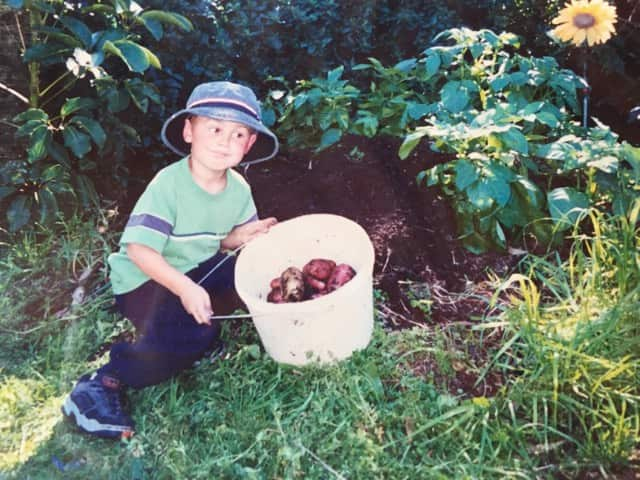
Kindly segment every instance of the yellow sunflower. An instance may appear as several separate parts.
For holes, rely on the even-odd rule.
[[[559,25],[553,29],[552,33],[564,41],[570,41],[578,47],[586,40],[589,46],[607,41],[615,31],[614,25],[617,20],[616,8],[602,0],[573,0],[560,11],[558,16],[552,20],[552,24]]]

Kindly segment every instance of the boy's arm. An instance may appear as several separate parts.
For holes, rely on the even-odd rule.
[[[206,290],[188,277],[171,266],[159,252],[142,244],[130,242],[127,246],[127,255],[139,269],[152,279],[165,287],[179,297],[185,310],[194,317],[199,324],[210,324],[210,317],[213,312],[209,295]]]
[[[265,219],[252,221],[235,227],[231,231],[220,243],[222,249],[233,250],[248,242],[261,233],[266,233],[269,229],[271,227],[277,223],[277,219],[274,217],[270,217]]]

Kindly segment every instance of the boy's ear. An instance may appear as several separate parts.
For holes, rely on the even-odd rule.
[[[187,118],[186,117],[185,121],[182,134],[183,134],[183,138],[186,143],[191,143],[192,141],[192,128],[191,119]]]
[[[250,135],[245,148],[244,154],[248,153],[256,141],[258,137],[257,132],[256,134],[255,132]]]

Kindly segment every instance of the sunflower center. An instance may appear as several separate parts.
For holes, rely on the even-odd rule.
[[[574,16],[573,21],[574,26],[580,29],[586,29],[591,27],[595,25],[596,21],[595,17],[588,13],[580,13]]]

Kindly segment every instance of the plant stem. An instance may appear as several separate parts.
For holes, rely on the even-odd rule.
[[[43,107],[49,103],[59,95],[65,91],[70,87],[76,82],[76,78],[75,77],[70,81],[68,82],[60,89],[54,94],[49,97],[46,101],[42,102],[42,107]]]
[[[9,87],[5,84],[0,82],[0,89],[4,90],[8,92],[27,104],[29,104],[29,99],[19,92]]]
[[[587,84],[583,91],[583,126],[585,130],[588,128],[588,119],[589,97],[589,93],[590,88],[588,84],[587,71],[587,66],[588,52],[587,47],[584,47],[583,54],[583,75],[584,79]]]
[[[65,77],[71,73],[71,72],[67,70],[61,75],[47,86],[45,89],[40,92],[41,97],[44,97],[47,93],[50,90],[59,82],[65,78]]]
[[[39,76],[40,72],[40,67],[38,62],[33,61],[28,63],[29,77],[29,103],[32,108],[36,108],[39,106],[40,96]],[[29,12],[29,19],[31,31],[31,44],[33,45],[37,44],[37,29],[42,26],[42,17],[39,11],[32,9]]]
[[[14,16],[16,23],[17,29],[21,44],[23,53],[26,49],[26,45],[19,19],[18,13],[15,13]]]

